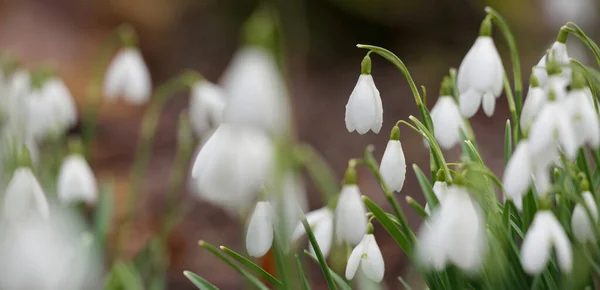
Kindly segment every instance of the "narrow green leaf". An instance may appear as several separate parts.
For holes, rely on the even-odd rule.
[[[120,285],[122,285],[124,289],[133,290],[144,290],[144,284],[142,279],[139,274],[135,268],[131,263],[127,263],[120,261],[114,265],[114,270],[117,277]]]
[[[439,203],[439,201],[433,190],[432,186],[429,182],[427,178],[419,167],[415,164],[413,164],[413,169],[415,172],[417,179],[426,199],[429,206],[430,210],[433,210]]]
[[[352,290],[351,286],[346,282],[346,280],[333,271],[334,270],[329,269],[333,279],[338,286],[343,290]],[[313,254],[306,250],[303,252],[314,261],[317,263],[319,263],[318,259]]]
[[[224,246],[221,246],[220,249],[226,254],[238,262],[242,265],[249,270],[262,277],[266,279],[274,285],[279,286],[283,285],[280,281],[262,268],[258,265],[248,259],[244,257],[232,250]]]
[[[507,164],[512,154],[512,137],[511,124],[509,118],[506,122],[505,131],[504,153],[505,164]]]
[[[369,210],[388,232],[392,237],[400,246],[410,258],[412,254],[412,247],[407,238],[394,223],[393,221],[389,219],[386,213],[375,203],[367,197],[363,195],[363,200],[365,204]]]
[[[297,270],[298,270],[298,273],[301,279],[302,285],[302,289],[305,290],[310,290],[310,286],[308,281],[303,270],[302,263],[299,258],[299,257],[296,253],[295,257]]]
[[[333,271],[329,267],[323,254],[319,246],[315,236],[308,222],[305,217],[302,217],[301,221],[308,236],[310,242],[317,257],[318,262],[324,275],[329,289],[333,290],[337,289],[332,276]]]
[[[427,219],[428,215],[424,208],[415,200],[410,196],[406,196],[406,200],[409,205],[422,217]]]
[[[198,289],[203,290],[219,290],[219,288],[214,285],[203,278],[189,271],[184,271],[183,273]]]
[[[262,290],[268,290],[269,288],[257,278],[249,273],[238,265],[233,262],[219,250],[210,244],[206,242],[201,240],[199,241],[199,245],[204,248],[223,261],[240,274],[249,282],[255,287]]]
[[[113,196],[114,188],[114,183],[111,181],[101,185],[101,188],[99,196],[99,202],[95,212],[94,218],[95,238],[99,248],[104,249],[105,244],[108,231],[111,223],[112,217]]]

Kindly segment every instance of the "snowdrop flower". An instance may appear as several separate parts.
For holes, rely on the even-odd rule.
[[[45,81],[41,88],[32,92],[27,99],[29,107],[29,132],[35,140],[42,140],[53,133],[59,131],[61,132],[76,124],[77,118],[77,113],[75,104],[72,96],[69,90],[61,79],[55,77]]]
[[[222,112],[226,105],[225,93],[220,87],[206,80],[200,80],[193,87],[190,102],[190,117],[191,123],[196,134],[200,136],[209,130],[210,130],[211,126],[218,126],[221,122]]]
[[[378,246],[372,231],[372,225],[369,225],[369,231],[362,239],[358,245],[354,248],[349,257],[345,273],[346,280],[352,280],[354,277],[359,266],[367,278],[375,282],[381,282],[384,276],[385,266],[382,254]]]
[[[274,186],[269,190],[269,200],[273,207],[274,214],[278,217],[274,223],[277,232],[279,230],[283,230],[285,235],[281,240],[288,241],[290,240],[296,227],[308,206],[308,202],[306,196],[306,190],[300,177],[293,173],[289,172],[284,175],[278,188]]]
[[[59,172],[57,186],[58,196],[61,201],[65,203],[75,203],[81,201],[91,204],[95,204],[98,198],[98,188],[95,176],[89,165],[83,156],[79,154],[73,154],[65,158]]]
[[[31,90],[31,79],[30,74],[25,70],[19,69],[8,76],[6,76],[6,82],[3,94],[3,110],[6,117],[5,129],[18,136],[19,139],[25,139],[29,137],[27,134],[28,130],[29,112],[27,104],[27,97]]]
[[[533,172],[530,156],[529,143],[527,139],[522,139],[517,145],[514,152],[506,165],[503,177],[503,188],[507,199],[512,199],[517,209],[522,210],[522,197],[526,194],[532,179]]]
[[[476,113],[482,103],[484,112],[488,117],[493,114],[495,107],[495,98],[498,98],[502,92],[503,87],[503,68],[502,61],[491,36],[491,19],[487,18],[481,23],[480,35],[461,63],[459,67],[457,78],[457,84],[460,97],[459,105],[463,116],[470,118]]]
[[[192,169],[192,177],[196,180],[196,184],[201,196],[208,201],[227,208],[240,208],[250,203],[255,197],[257,192],[266,180],[271,171],[274,158],[274,150],[272,142],[267,135],[261,131],[250,128],[245,128],[223,123],[218,128],[198,153]]]
[[[444,149],[448,150],[460,143],[461,139],[460,135],[460,131],[466,131],[460,110],[453,97],[446,95],[442,95],[438,99],[431,111],[431,116],[434,127],[434,135],[440,146]]]
[[[573,259],[571,245],[568,238],[561,225],[551,211],[545,210],[537,212],[531,226],[527,232],[522,244],[521,253],[521,263],[525,272],[531,275],[538,275],[544,270],[546,265],[550,258],[551,248],[554,247],[558,260],[558,266],[562,272],[567,273],[571,272]]]
[[[358,79],[357,83],[350,96],[346,108],[345,119],[346,127],[349,132],[355,131],[362,135],[366,133],[370,130],[377,134],[381,130],[383,119],[383,112],[382,103],[379,91],[376,87],[371,74],[371,61],[368,55],[362,60],[362,69],[361,74]]]
[[[38,214],[44,218],[49,218],[49,207],[48,202],[40,185],[30,168],[26,167],[18,167],[15,171],[6,189],[5,194],[3,208],[3,216],[9,220],[20,220],[28,217],[34,214]]]
[[[521,129],[526,133],[529,129],[531,125],[541,110],[547,102],[546,93],[542,87],[540,87],[537,79],[534,72],[531,76],[531,84],[524,102],[520,119],[520,123]]]
[[[423,266],[441,271],[450,263],[467,272],[477,272],[481,267],[484,261],[486,249],[486,228],[483,214],[477,203],[473,201],[464,188],[453,185],[449,187],[443,202],[432,214],[429,220],[422,226],[419,236],[420,246],[417,253]]]
[[[246,248],[249,255],[253,257],[262,257],[268,252],[271,247],[273,240],[273,209],[268,201],[259,201],[256,205],[255,209],[250,219],[246,236]]]
[[[272,133],[280,133],[288,128],[289,122],[289,114],[288,99],[285,83],[278,68],[276,61],[269,51],[259,47],[245,47],[236,53],[229,66],[224,73],[221,83],[226,95],[230,98],[223,112],[223,119],[229,123],[234,124],[254,127],[266,130]]]
[[[541,87],[546,87],[547,83],[548,85],[549,77],[546,67],[549,61],[554,61],[558,64],[562,71],[560,75],[562,79],[568,83],[570,81],[571,77],[570,59],[567,52],[566,41],[568,36],[568,32],[562,28],[558,33],[557,40],[553,44],[546,54],[542,57],[534,69],[534,72],[539,83]]]
[[[363,202],[359,188],[356,182],[356,172],[353,164],[350,164],[345,175],[345,183],[341,191],[335,210],[335,229],[336,239],[338,243],[346,241],[353,245],[358,244],[361,240],[365,233],[367,225],[366,210],[365,206]]]
[[[385,183],[390,190],[400,192],[404,184],[406,173],[406,162],[402,146],[399,140],[400,133],[398,125],[393,127],[390,139],[387,144],[386,148],[383,155],[380,167],[380,172]]]
[[[325,257],[327,257],[331,248],[333,240],[333,212],[327,207],[323,207],[306,214],[306,219],[314,234],[318,245]],[[294,231],[292,235],[292,240],[294,241],[300,238],[305,233],[305,229],[302,223],[299,223]],[[315,253],[311,244],[309,248],[311,253]]]
[[[598,148],[600,145],[600,123],[588,90],[584,89],[585,81],[580,74],[575,74],[572,85],[572,89],[569,93],[565,101],[567,111],[571,118],[573,126],[575,139],[578,146],[582,146],[587,143],[594,148]]]
[[[573,211],[571,222],[571,226],[574,235],[577,240],[582,243],[590,242],[591,243],[595,243],[596,239],[595,234],[592,227],[594,227],[598,221],[598,209],[594,198],[590,192],[586,190],[582,195],[586,204],[590,211],[593,221],[591,223],[584,206],[581,204],[576,205]]]
[[[440,179],[437,179],[432,188],[434,193],[437,198],[439,202],[439,204],[442,204],[444,199],[447,195],[448,189],[448,184],[444,181]],[[424,209],[427,214],[431,214],[429,205],[426,202],[425,208],[426,209]]]
[[[104,81],[104,92],[107,98],[114,100],[121,96],[127,101],[133,104],[142,104],[147,102],[150,98],[152,87],[150,75],[149,71],[138,48],[128,47],[120,50],[109,65],[106,74]]]

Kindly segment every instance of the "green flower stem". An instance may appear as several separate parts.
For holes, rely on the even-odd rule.
[[[500,30],[504,37],[506,41],[510,51],[513,69],[514,85],[516,101],[516,113],[520,116],[521,111],[523,102],[522,97],[522,82],[520,64],[519,56],[515,38],[509,27],[507,22],[502,15],[501,15],[491,7],[486,7],[485,10]],[[508,97],[508,91],[507,94]]]
[[[95,138],[98,113],[103,95],[102,86],[105,70],[111,60],[113,55],[116,50],[123,46],[123,35],[128,35],[134,32],[130,26],[126,24],[119,27],[102,42],[97,56],[93,65],[91,79],[88,85],[86,98],[87,100],[83,118],[82,131],[82,136],[84,148],[84,154],[87,159],[90,157],[92,144]]]
[[[600,66],[600,49],[593,40],[592,40],[584,33],[582,29],[572,22],[568,22],[565,26],[566,27],[566,31],[570,33],[575,35],[577,37],[591,50],[594,55],[597,62]]]
[[[381,56],[389,61],[393,64],[400,70],[407,80],[413,94],[415,101],[420,113],[423,120],[428,130],[433,131],[433,125],[432,121],[425,104],[422,99],[418,89],[409,71],[403,62],[394,54],[388,50],[377,46],[358,44],[357,47],[360,48],[367,49]]]
[[[405,236],[407,236],[409,243],[414,244],[416,239],[408,224],[407,220],[396,199],[393,192],[388,188],[380,172],[378,164],[373,155],[374,147],[373,145],[369,145],[365,150],[364,158],[366,166],[370,169],[377,179],[384,193],[389,204],[391,205],[395,215],[401,225],[402,230]]]
[[[150,106],[143,117],[137,151],[136,149],[131,175],[131,188],[125,200],[125,211],[123,227],[121,231],[118,235],[117,255],[122,256],[123,246],[127,240],[135,211],[135,207],[139,198],[143,181],[146,175],[155,135],[162,110],[164,105],[171,96],[178,92],[189,89],[198,79],[198,75],[193,72],[186,72],[168,81],[157,89],[152,98]]]
[[[425,128],[425,127],[418,119],[413,116],[409,116],[409,119],[414,123],[421,133],[427,140],[429,144],[431,152],[438,161],[442,170],[443,170],[446,175],[445,177],[447,182],[452,182],[452,177],[449,170],[445,160],[442,152],[432,133]]]
[[[504,81],[504,87],[509,106],[509,110],[511,115],[511,118],[514,124],[513,137],[515,142],[513,143],[517,144],[524,132],[521,132],[519,126],[520,126],[519,115],[516,108],[514,99],[506,72],[504,72],[503,83]]]

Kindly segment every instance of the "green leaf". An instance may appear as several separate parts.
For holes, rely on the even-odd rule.
[[[412,246],[409,241],[406,237],[394,223],[393,221],[389,219],[386,213],[375,203],[367,197],[363,195],[363,200],[365,204],[369,210],[388,232],[392,237],[400,246],[410,258],[412,254]]]
[[[332,270],[330,268],[329,270],[333,279],[338,286],[343,290],[352,290],[352,289],[346,281],[345,279],[344,279]],[[318,259],[313,254],[308,251],[305,250],[304,253],[314,261],[318,263],[319,263]]]
[[[238,262],[242,265],[249,270],[262,277],[266,279],[271,283],[278,286],[282,285],[281,281],[280,281],[262,268],[258,265],[244,257],[232,250],[224,246],[221,246],[220,249],[226,254]]]
[[[505,165],[507,164],[512,154],[512,135],[510,119],[506,121],[505,132],[504,153]]]
[[[99,201],[97,207],[95,211],[94,220],[95,238],[99,248],[104,249],[105,244],[108,231],[111,223],[112,217],[113,196],[114,188],[114,183],[112,181],[102,184],[99,196]]]
[[[303,270],[302,263],[300,260],[299,256],[296,254],[295,256],[296,264],[299,276],[300,276],[302,284],[302,289],[305,290],[310,290],[310,286],[305,274]]]
[[[413,164],[413,169],[415,172],[417,179],[426,199],[430,209],[431,210],[438,206],[439,202],[439,201],[433,190],[432,186],[429,182],[427,178],[419,167],[415,164]]]
[[[142,279],[133,264],[119,261],[113,266],[113,270],[116,278],[119,282],[117,283],[125,289],[130,290],[144,290],[144,284]]]
[[[223,261],[240,274],[250,283],[255,287],[262,290],[268,290],[269,288],[263,283],[255,277],[227,258],[223,253],[213,246],[208,243],[204,241],[199,241],[199,245],[204,248]]]
[[[420,204],[410,196],[406,196],[406,200],[407,202],[421,217],[425,218],[429,217],[427,213],[421,204]]]
[[[184,271],[183,273],[198,289],[203,290],[219,290],[219,288],[214,285],[203,278],[189,271]]]
[[[306,232],[309,238],[309,240],[317,257],[318,262],[324,275],[329,289],[333,290],[337,289],[335,285],[334,281],[332,277],[332,273],[334,273],[329,267],[323,254],[319,246],[315,236],[305,216],[300,219]]]

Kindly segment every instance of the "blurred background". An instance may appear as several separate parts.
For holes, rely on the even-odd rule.
[[[397,54],[406,63],[418,85],[424,85],[428,88],[427,104],[430,109],[437,98],[439,83],[451,67],[457,67],[477,36],[480,22],[485,16],[484,7],[490,5],[506,17],[515,35],[521,55],[522,71],[526,82],[531,68],[554,40],[560,26],[567,21],[575,21],[594,39],[598,39],[598,1],[587,0],[269,0],[277,9],[282,24],[287,76],[292,98],[297,140],[312,144],[324,155],[341,179],[349,158],[361,156],[366,145],[376,145],[376,156],[380,158],[392,127],[396,121],[418,113],[409,89],[401,73],[381,58],[373,56],[373,76],[382,96],[384,107],[384,124],[380,134],[348,134],[344,124],[345,105],[360,72],[360,62],[366,51],[355,48],[356,43],[366,43],[385,47]],[[86,103],[85,95],[91,69],[101,42],[123,22],[131,23],[139,33],[140,48],[149,66],[155,86],[187,68],[196,69],[209,80],[216,83],[241,41],[242,24],[262,2],[250,0],[4,0],[0,2],[0,50],[9,51],[19,56],[27,68],[49,63],[56,67],[75,97],[80,111]],[[227,215],[221,210],[197,199],[189,189],[182,193],[181,203],[192,206],[168,239],[171,250],[168,289],[195,289],[182,274],[182,270],[190,270],[208,279],[223,289],[241,289],[244,284],[237,274],[197,245],[199,238],[244,252],[244,223]],[[145,108],[119,103],[102,103],[97,138],[91,164],[99,179],[114,178],[117,190],[116,210],[112,232],[118,231],[123,208],[122,193],[128,189],[129,172],[138,135],[140,120]],[[160,216],[154,213],[162,210],[170,166],[175,155],[176,129],[179,112],[188,106],[188,96],[183,94],[169,101],[163,114],[135,223],[133,238],[127,242],[128,254],[134,256],[157,230]],[[488,119],[480,112],[472,121],[485,162],[501,176],[498,170],[503,164],[502,138],[508,113],[506,101],[503,96],[498,103],[494,117]],[[382,229],[376,229],[386,264],[386,280],[391,288],[397,288],[397,275],[410,276],[410,268],[400,250]],[[427,169],[429,156],[419,136],[403,129],[402,140],[408,164],[416,163]],[[409,170],[406,184],[399,198],[416,229],[420,220],[404,202],[404,194],[423,200],[413,173]],[[359,178],[362,191],[383,206],[385,199],[373,177],[364,171]],[[569,44],[569,54],[585,63],[587,55],[574,38]],[[496,36],[496,43],[510,76],[512,71],[504,39]],[[311,209],[322,206],[320,196],[308,182]],[[317,270],[312,276],[315,283],[324,283]],[[450,161],[459,157],[457,150],[448,153]]]

